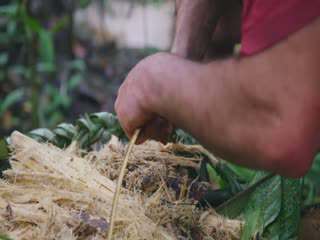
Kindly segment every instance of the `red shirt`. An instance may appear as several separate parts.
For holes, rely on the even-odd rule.
[[[257,53],[269,47],[282,40],[287,38],[290,34],[295,32],[302,28],[320,16],[320,0],[244,0],[242,30],[242,37],[241,54],[247,56]]]

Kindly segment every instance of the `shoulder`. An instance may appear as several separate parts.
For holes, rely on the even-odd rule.
[[[316,18],[320,16],[320,0],[310,0],[306,1],[300,0],[253,0],[244,0],[243,5],[242,34],[242,47],[241,51],[243,55],[252,55],[272,46],[286,39],[293,33],[298,31],[313,22]]]

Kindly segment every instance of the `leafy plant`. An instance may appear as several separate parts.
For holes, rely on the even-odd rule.
[[[108,141],[112,135],[116,135],[125,141],[127,140],[123,131],[115,116],[112,114],[104,112],[100,113],[95,113],[87,115],[80,119],[76,121],[75,125],[63,123],[57,126],[55,129],[51,130],[42,128],[33,130],[28,134],[32,137],[42,142],[50,142],[60,147],[65,147],[69,145],[74,141],[78,143],[81,148],[87,148],[91,147],[94,143],[104,143]]]
[[[10,128],[18,128],[22,130],[39,127],[53,127],[59,122],[63,121],[65,113],[70,108],[72,101],[70,94],[80,83],[83,78],[86,69],[83,61],[75,59],[70,56],[67,57],[63,66],[58,69],[57,49],[55,45],[55,38],[59,32],[72,25],[73,18],[68,11],[58,19],[54,21],[50,21],[50,16],[39,16],[33,15],[30,9],[31,1],[13,0],[4,5],[0,5],[0,49],[3,50],[0,54],[0,80],[2,87],[0,91],[0,96],[2,100],[0,103],[0,121],[4,121],[2,117],[11,110],[12,105],[19,104],[20,111],[15,114],[20,116],[17,121],[9,120],[10,124]],[[65,79],[61,79],[60,75],[60,71],[64,71]],[[24,118],[23,122],[19,119]],[[24,129],[19,127],[23,125]]]

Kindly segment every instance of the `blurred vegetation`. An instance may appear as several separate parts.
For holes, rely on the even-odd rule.
[[[94,44],[79,42],[75,35],[75,11],[87,7],[92,3],[98,4],[99,13],[102,17],[109,5],[109,0],[70,0],[66,1],[60,0],[2,0],[0,4],[0,127],[0,135],[8,134],[15,129],[25,131],[41,127],[54,127],[59,123],[73,118],[82,112],[78,110],[73,116],[69,109],[76,103],[78,109],[82,109],[83,105],[88,106],[88,103],[78,103],[82,96],[74,97],[79,89],[86,78],[98,78],[104,78],[116,86],[107,86],[106,93],[115,92],[117,87],[131,67],[143,56],[150,54],[150,51],[143,51],[142,54],[130,52],[127,56],[123,57],[123,53],[119,51],[115,54],[113,49],[104,46],[100,49],[92,49]],[[97,106],[96,93],[85,90],[84,98]],[[160,3],[164,0],[133,0],[132,4]],[[106,70],[106,63],[113,65],[105,58],[109,53],[112,57],[115,63],[112,69]],[[74,53],[80,48],[90,59]],[[88,66],[92,68],[94,73],[88,75]],[[96,111],[100,109],[90,109],[90,105],[83,110]],[[99,90],[102,86],[96,86]],[[133,58],[129,55],[138,56]],[[100,100],[99,104],[103,105]],[[119,75],[119,77],[112,76]]]
[[[63,116],[73,102],[69,95],[70,91],[77,87],[82,79],[85,68],[83,60],[75,59],[72,53],[73,29],[73,13],[76,8],[86,6],[89,1],[32,1],[14,0],[10,1],[1,2],[0,7],[0,82],[1,86],[0,93],[0,119],[1,125],[8,129],[13,129],[17,128],[22,130],[34,128],[41,126],[52,126],[63,120]],[[61,74],[61,70],[65,71],[64,74],[64,79],[58,79]],[[63,44],[61,44],[61,38],[63,38]],[[24,129],[20,128],[22,123]],[[60,68],[63,63],[64,67]]]

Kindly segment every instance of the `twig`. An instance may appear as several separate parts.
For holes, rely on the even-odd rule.
[[[109,220],[110,224],[108,234],[108,240],[112,240],[112,237],[116,212],[118,204],[120,192],[124,176],[128,161],[133,147],[139,135],[140,131],[140,129],[137,129],[134,133],[134,134],[129,143],[127,151],[125,155],[124,161],[123,161],[118,179],[115,193],[113,199],[111,212],[110,221]]]

